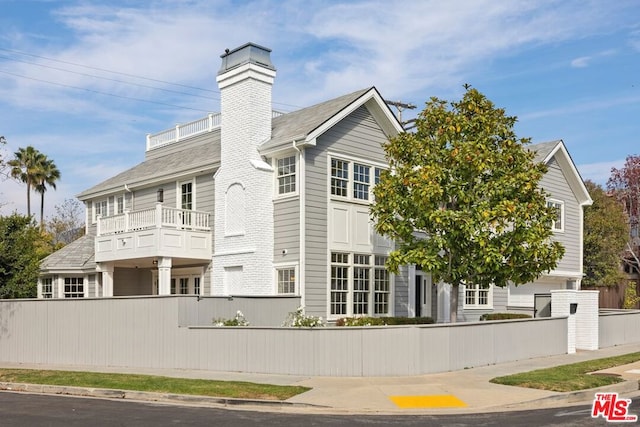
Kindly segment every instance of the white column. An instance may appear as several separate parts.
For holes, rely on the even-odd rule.
[[[576,349],[585,350],[597,350],[599,347],[599,290],[586,290],[584,291],[578,291],[576,295],[578,304],[576,316]]]
[[[450,322],[450,307],[451,285],[443,282],[437,283],[437,323],[446,323]]]
[[[54,276],[54,295],[57,295],[57,298],[64,298],[64,280],[62,277],[58,276]]]
[[[43,286],[42,281],[42,277],[39,277],[37,281],[37,298],[40,299],[42,298],[42,288]]]
[[[171,273],[172,262],[172,258],[168,257],[160,257],[158,260],[158,295],[170,295]]]
[[[572,354],[576,352],[576,313],[572,313],[572,304],[577,304],[577,290],[552,290],[551,295],[552,299],[551,304],[551,317],[568,317],[567,326],[567,353]]]
[[[113,297],[113,293],[114,279],[113,280],[114,272],[114,263],[100,263],[98,266],[98,271],[100,271],[102,276],[102,293],[101,297]]]

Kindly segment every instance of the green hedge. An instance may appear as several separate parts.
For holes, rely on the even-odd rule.
[[[336,320],[336,326],[374,326],[397,325],[426,324],[431,324],[435,322],[432,317],[417,317],[413,318],[403,317],[349,317]]]
[[[481,316],[479,320],[483,321],[490,320],[501,320],[518,319],[531,318],[532,316],[527,314],[521,313],[486,313]]]

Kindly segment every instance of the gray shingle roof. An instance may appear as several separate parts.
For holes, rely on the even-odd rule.
[[[303,139],[312,132],[370,90],[372,88],[366,88],[299,110],[274,118],[272,122],[272,132],[271,139],[265,143],[259,148],[262,150],[268,150],[278,148],[286,144],[291,144],[293,140]]]
[[[534,160],[538,163],[543,161],[557,146],[561,141],[556,139],[555,141],[551,141],[547,142],[532,144],[527,147],[531,150],[535,152],[535,156]]]
[[[40,270],[86,269],[95,270],[96,266],[94,258],[94,240],[95,236],[91,235],[84,235],[43,259],[40,264]]]
[[[194,146],[190,145],[188,149],[174,151],[169,154],[160,157],[148,159],[137,165],[86,190],[76,196],[80,199],[87,198],[91,195],[97,193],[123,187],[126,184],[140,183],[147,180],[156,179],[160,179],[165,176],[201,167],[212,167],[218,163],[220,158],[220,148],[219,139],[212,142]]]

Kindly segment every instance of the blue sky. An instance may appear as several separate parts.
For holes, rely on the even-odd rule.
[[[518,119],[516,134],[540,142],[563,138],[583,178],[605,184],[612,167],[620,167],[628,154],[640,154],[638,135],[640,111],[640,1],[509,0],[397,1],[384,0],[326,1],[263,0],[253,1],[56,1],[0,0],[0,134],[7,138],[5,158],[21,147],[32,145],[55,161],[62,175],[56,190],[46,193],[46,216],[53,214],[54,205],[144,160],[145,136],[220,110],[215,78],[224,48],[233,48],[250,41],[273,49],[272,60],[278,70],[273,93],[274,109],[289,111],[369,86],[376,86],[385,99],[414,103],[420,110],[432,95],[449,100],[459,99],[467,82]],[[0,214],[26,213],[26,188],[6,179],[0,183]],[[32,210],[39,213],[39,196],[33,195]]]

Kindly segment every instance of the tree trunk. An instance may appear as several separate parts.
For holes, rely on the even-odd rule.
[[[41,200],[40,219],[40,225],[41,231],[44,230],[44,190],[41,194]]]
[[[459,283],[451,284],[450,303],[450,323],[456,323],[457,321],[458,306],[459,288]]]

